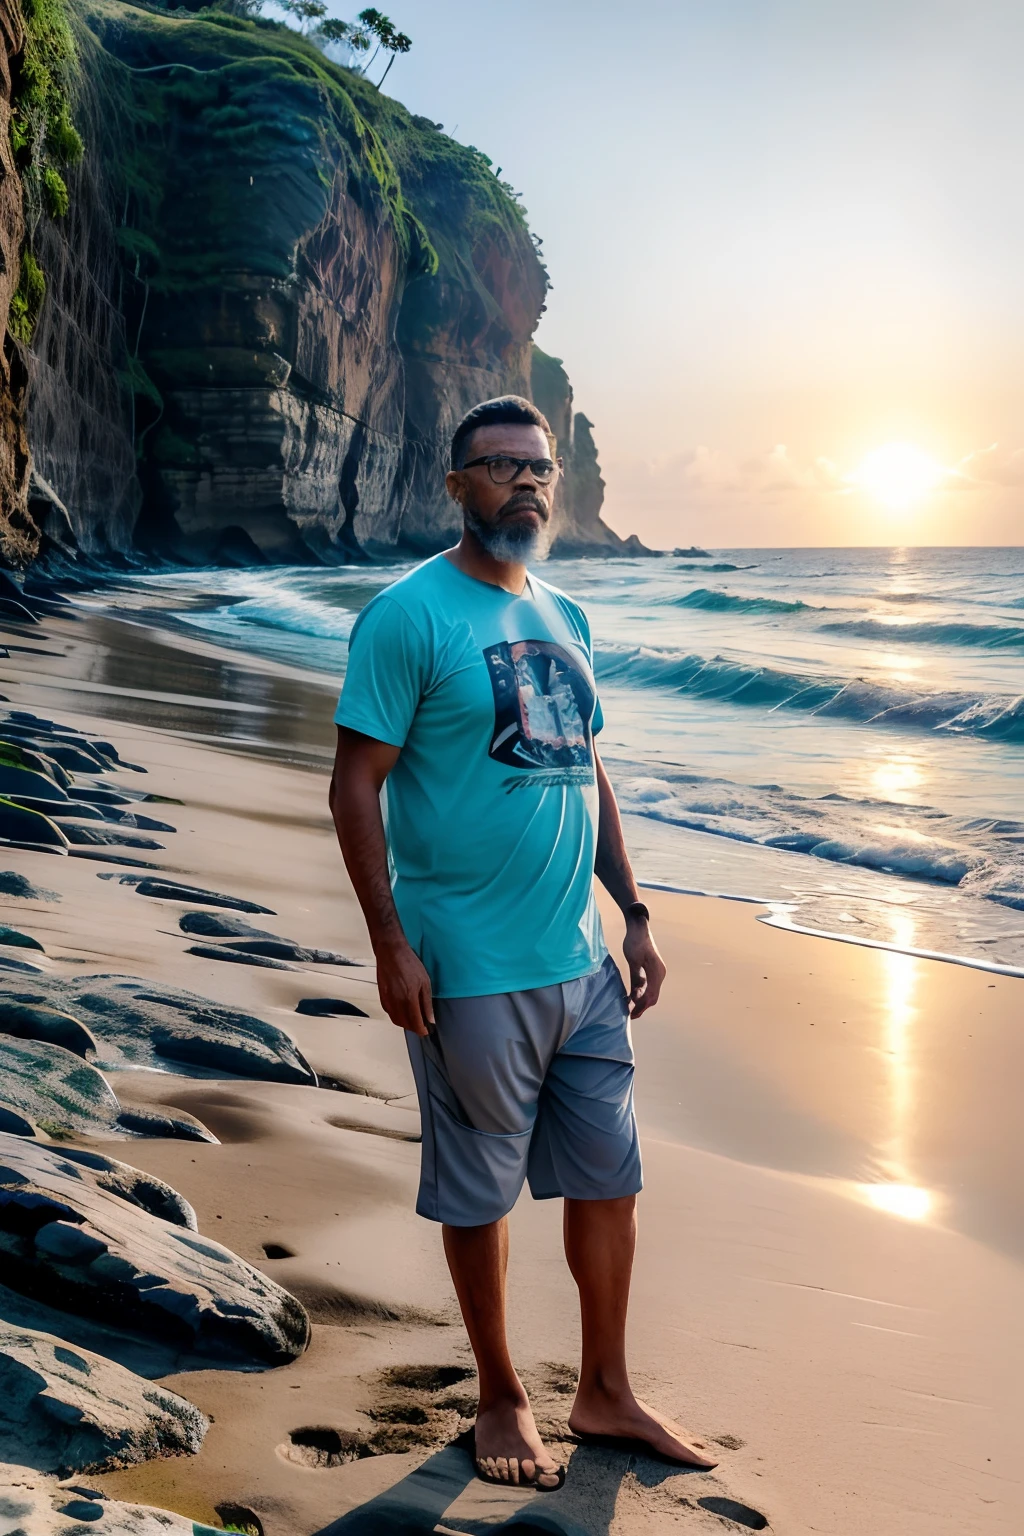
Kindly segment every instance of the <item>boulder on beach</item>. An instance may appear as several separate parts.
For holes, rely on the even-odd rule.
[[[234,939],[220,947],[237,951],[242,954],[261,956],[277,960],[292,961],[299,963],[353,966],[361,964],[335,952],[304,947],[292,941],[275,938]]]
[[[59,854],[66,854],[70,842],[63,831],[46,815],[41,812],[13,802],[12,800],[0,797],[0,841],[14,846],[49,851]]]
[[[58,1152],[63,1163],[72,1163],[79,1171],[77,1177],[171,1224],[193,1231],[198,1230],[195,1212],[184,1196],[153,1174],[142,1171],[91,1148],[61,1147]]]
[[[6,1035],[18,1039],[39,1041],[60,1046],[82,1058],[95,1057],[97,1050],[96,1039],[88,1028],[72,1016],[45,1005],[17,1002],[0,993],[0,1036]]]
[[[176,1064],[182,1072],[189,1068],[273,1081],[316,1085],[316,1076],[289,1037],[278,1027],[188,991],[130,976],[100,975],[64,980],[48,976],[7,976],[0,973],[0,1016],[5,1001],[48,1007],[81,1021],[95,1035],[98,1046],[96,1065],[105,1069]]]
[[[191,945],[187,952],[201,958],[232,962],[270,969],[292,971],[293,967],[275,958],[254,954],[239,953],[234,947],[210,945]]]
[[[63,1478],[82,1472],[111,1470],[158,1457],[197,1453],[202,1444],[209,1422],[194,1405],[100,1355],[70,1345],[52,1335],[0,1322],[0,1441],[5,1461]]]
[[[60,1487],[54,1482],[35,1477],[16,1476],[14,1468],[0,1469],[0,1519],[6,1522],[0,1529],[14,1536],[94,1536],[223,1536],[223,1532],[167,1511],[108,1499],[104,1492],[86,1487]]]
[[[68,805],[69,794],[47,774],[29,768],[14,766],[10,762],[0,761],[0,795],[60,806]]]
[[[36,1129],[56,1139],[74,1133],[97,1137],[156,1136],[213,1142],[217,1139],[191,1115],[171,1115],[132,1106],[122,1106],[102,1073],[80,1055],[53,1043],[0,1034],[0,1106],[20,1116],[27,1125],[24,1129],[9,1120],[7,1128],[17,1134],[35,1134]]]
[[[132,880],[125,879],[124,883],[134,883],[138,894],[154,898],[226,908],[253,914],[276,915],[272,909],[246,899],[207,890],[164,878],[144,877]]]
[[[40,952],[45,952],[44,947],[39,941],[15,928],[0,924],[0,945],[33,949]]]
[[[61,817],[58,825],[69,843],[77,845],[117,845],[149,850],[163,850],[166,845],[152,838],[140,835],[134,829],[104,825],[97,827],[92,825],[82,826]]]
[[[295,1008],[295,1012],[301,1015],[312,1017],[354,1016],[364,1018],[369,1017],[365,1012],[352,1003],[340,999],[316,997],[301,999]]]
[[[35,885],[19,872],[9,871],[0,871],[0,894],[20,899],[52,903],[62,900],[60,893]]]
[[[242,917],[236,917],[225,911],[217,912],[190,911],[179,917],[179,928],[184,934],[215,938],[240,937],[255,939],[275,939],[276,935],[264,930],[255,928]]]
[[[214,1240],[162,1220],[95,1183],[87,1169],[55,1148],[4,1136],[0,1140],[0,1266],[7,1286],[32,1300],[164,1344],[171,1342],[188,1356],[253,1365],[280,1365],[301,1355],[309,1340],[309,1321],[302,1306],[282,1288]]]

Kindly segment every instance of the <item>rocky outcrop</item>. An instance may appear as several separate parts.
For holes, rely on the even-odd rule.
[[[33,457],[30,534],[6,558],[23,558],[33,539],[97,553],[138,551],[188,560],[341,562],[396,550],[429,551],[449,540],[456,518],[443,486],[452,427],[468,407],[495,393],[532,394],[549,410],[545,361],[532,342],[548,280],[520,206],[483,156],[383,95],[359,74],[340,68],[291,29],[202,7],[162,10],[110,0],[67,0],[78,48],[74,116],[87,148],[83,161],[67,173],[69,208],[61,218],[41,215],[30,236],[48,288],[29,349],[8,349],[31,380],[24,412],[12,378],[0,386],[13,423],[26,419]],[[559,365],[551,402],[567,472],[561,503],[563,547],[620,551],[621,541],[600,520],[602,486],[587,421],[573,412],[569,383]],[[16,177],[7,218],[0,185],[0,241],[19,249]],[[0,418],[0,491],[4,474],[3,422]]]
[[[5,1459],[25,1467],[66,1478],[80,1472],[113,1470],[160,1456],[194,1454],[200,1448],[209,1424],[204,1415],[184,1399],[139,1377],[114,1362],[83,1348],[72,1348],[57,1337],[29,1329],[13,1327],[0,1321],[0,1441]]]
[[[22,1135],[46,1134],[60,1138],[73,1133],[101,1138],[119,1138],[150,1135],[207,1142],[217,1139],[191,1116],[159,1114],[150,1109],[121,1104],[102,1073],[78,1054],[59,1045],[33,1039],[13,1039],[3,1033],[2,1010],[0,1006],[0,1129]]]
[[[85,1486],[61,1487],[52,1482],[28,1476],[19,1468],[4,1469],[0,1466],[0,1518],[6,1523],[0,1528],[14,1536],[97,1536],[217,1536],[217,1530],[171,1512],[107,1499],[105,1493]]]
[[[315,1075],[285,1032],[273,1025],[190,992],[140,978],[114,975],[94,975],[70,981],[46,976],[0,975],[0,1006],[5,1002],[48,1008],[84,1024],[97,1041],[96,1065],[103,1070],[146,1067],[210,1070],[262,1080],[316,1085]]]
[[[80,1315],[158,1343],[172,1342],[187,1356],[265,1365],[281,1364],[300,1355],[308,1343],[309,1323],[301,1306],[285,1291],[221,1245],[139,1208],[90,1176],[90,1169],[56,1150],[12,1137],[0,1137],[0,1267],[9,1288],[60,1311]]]

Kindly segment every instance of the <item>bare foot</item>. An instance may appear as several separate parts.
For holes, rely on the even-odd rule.
[[[485,1481],[531,1486],[548,1492],[562,1487],[566,1470],[555,1462],[545,1448],[537,1429],[529,1402],[524,1392],[521,1397],[500,1400],[477,1413],[474,1431],[476,1468]]]
[[[585,1399],[578,1393],[569,1418],[569,1428],[582,1438],[595,1436],[644,1442],[657,1454],[667,1459],[704,1470],[712,1470],[719,1463],[707,1455],[703,1442],[689,1438],[682,1427],[635,1398],[627,1389],[622,1395],[613,1396],[598,1392]]]

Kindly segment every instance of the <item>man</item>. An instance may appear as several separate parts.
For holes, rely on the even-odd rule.
[[[476,406],[454,432],[447,489],[464,513],[459,545],[427,561],[370,601],[353,627],[330,800],[344,859],[368,925],[383,1009],[406,1034],[424,1127],[418,1213],[441,1222],[445,1251],[478,1368],[480,1395],[474,1435],[477,1470],[485,1478],[554,1490],[565,1477],[543,1445],[505,1340],[506,1217],[527,1178],[535,1198],[563,1197],[565,1254],[580,1293],[583,1345],[579,1385],[569,1422],[574,1434],[637,1440],[672,1460],[707,1468],[714,1465],[678,1426],[634,1399],[625,1363],[625,1327],[641,1169],[632,1098],[633,1059],[628,1022],[656,1004],[665,974],[628,861],[616,801],[592,740],[602,725],[586,617],[571,599],[527,572],[527,561],[547,551],[559,464],[547,421],[530,402],[511,395]],[[605,947],[593,893],[594,871],[625,914],[629,996]],[[387,834],[379,798],[386,781]]]

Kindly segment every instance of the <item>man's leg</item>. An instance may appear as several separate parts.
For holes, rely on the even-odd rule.
[[[644,1441],[661,1455],[696,1467],[710,1468],[718,1464],[679,1426],[636,1399],[629,1384],[625,1347],[626,1320],[636,1232],[636,1197],[631,1195],[616,1199],[564,1200],[564,1237],[567,1262],[579,1289],[582,1330],[582,1359],[580,1381],[568,1424],[575,1433],[620,1437]]]
[[[481,1469],[496,1480],[511,1482],[535,1482],[541,1488],[556,1488],[561,1480],[557,1466],[542,1443],[525,1390],[510,1359],[505,1331],[505,1305],[508,1252],[508,1221],[504,1219],[476,1227],[443,1226],[444,1248],[477,1366],[479,1379],[479,1405],[475,1428],[476,1458],[487,1464]]]

